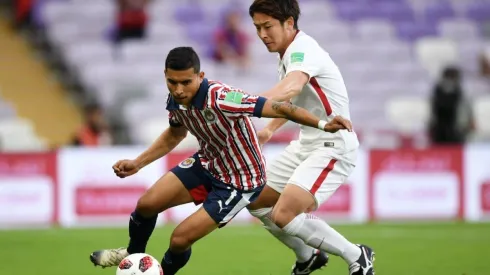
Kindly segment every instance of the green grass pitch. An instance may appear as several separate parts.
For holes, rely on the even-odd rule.
[[[376,275],[490,275],[490,224],[470,224],[443,223],[439,224],[382,224],[333,226],[353,242],[361,242],[371,245],[376,251]],[[125,246],[127,241],[127,230],[123,228],[113,229],[59,229],[0,231],[0,274],[13,275],[102,275],[115,274],[115,268],[102,269],[94,267],[89,260],[90,252],[97,249]],[[178,274],[183,275],[288,275],[294,260],[294,255],[258,225],[250,226],[230,225],[213,233],[193,246],[193,254],[189,264]],[[149,245],[147,252],[160,260],[167,247],[172,227],[156,228]],[[347,275],[347,267],[340,258],[333,256],[327,269],[313,273],[317,275]]]

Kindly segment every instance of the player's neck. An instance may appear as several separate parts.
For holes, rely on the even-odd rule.
[[[280,52],[279,50],[280,58],[282,59],[285,53],[289,46],[294,40],[300,31],[299,28],[298,30],[294,30],[289,36],[287,40],[287,42],[284,47]]]

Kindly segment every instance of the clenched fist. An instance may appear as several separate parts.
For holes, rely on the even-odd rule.
[[[121,160],[117,162],[112,166],[114,172],[118,177],[123,178],[130,176],[138,172],[139,168],[137,164],[134,160]]]

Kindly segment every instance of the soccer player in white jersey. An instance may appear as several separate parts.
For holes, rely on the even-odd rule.
[[[160,179],[139,199],[134,212],[130,215],[129,228],[130,239],[128,248],[99,250],[92,253],[89,259],[95,264],[103,267],[116,266],[121,263],[120,269],[128,266],[121,260],[129,254],[145,252],[146,246],[155,226],[158,213],[175,206],[191,202],[203,205],[200,209],[178,225],[172,234],[169,247],[162,261],[162,267],[165,275],[173,275],[187,263],[190,257],[192,244],[217,228],[224,226],[240,211],[257,198],[266,181],[265,164],[257,136],[250,117],[282,117],[312,127],[321,127],[326,131],[336,132],[341,129],[350,130],[350,122],[340,117],[328,123],[320,120],[306,110],[287,103],[280,103],[257,96],[249,95],[219,82],[206,79],[200,69],[199,58],[191,47],[179,47],[170,51],[165,62],[165,75],[170,94],[167,105],[169,111],[170,125],[150,147],[134,160],[123,160],[116,163],[113,167],[115,174],[122,178],[133,175],[145,166],[166,155],[182,141],[189,131],[199,140],[200,149],[192,156],[183,161]]]
[[[260,219],[268,230],[281,241],[296,252],[297,260],[291,274],[309,274],[327,264],[328,258],[325,252],[339,256],[349,265],[349,275],[373,275],[374,251],[365,245],[354,245],[323,221],[308,213],[326,201],[351,174],[355,166],[359,143],[355,132],[341,131],[330,133],[306,127],[301,127],[299,140],[293,141],[278,158],[267,167],[267,184],[260,196],[249,208],[251,214]],[[322,119],[328,121],[339,115],[349,120],[349,99],[343,79],[338,68],[329,55],[314,39],[298,29],[298,22],[300,11],[297,0],[254,0],[249,9],[249,13],[257,30],[257,34],[270,52],[279,53],[279,68],[280,82],[261,96],[280,101],[290,101],[294,104],[308,110]],[[259,134],[262,143],[266,142],[278,128],[288,121],[282,119],[273,119]],[[323,28],[320,23],[317,28]]]

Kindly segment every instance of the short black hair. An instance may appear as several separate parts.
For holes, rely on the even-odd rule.
[[[176,47],[169,52],[166,59],[165,64],[165,69],[170,69],[178,71],[188,70],[189,68],[193,68],[195,73],[200,73],[200,60],[197,54],[192,47]]]
[[[283,24],[286,20],[292,17],[294,21],[294,28],[298,30],[298,22],[300,14],[300,10],[299,5],[297,0],[255,0],[251,5],[249,9],[249,13],[250,17],[253,17],[255,13],[262,13],[272,17],[278,20]]]

